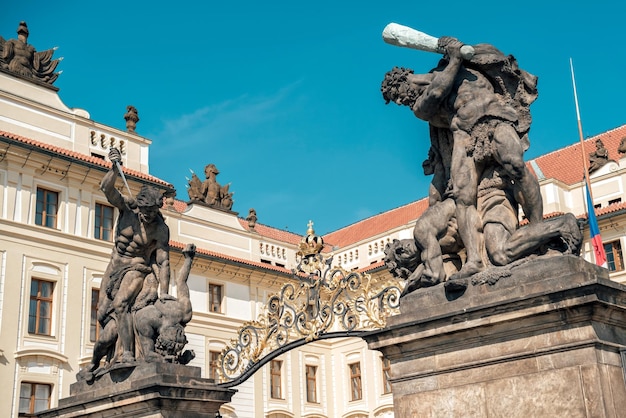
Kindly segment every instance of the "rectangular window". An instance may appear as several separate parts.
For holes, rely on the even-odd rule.
[[[383,357],[381,359],[382,366],[383,388],[383,394],[386,394],[391,393],[390,372],[390,362],[387,358]]]
[[[218,371],[219,365],[219,358],[221,353],[217,351],[209,351],[209,376],[207,376],[211,379],[214,379],[216,382],[219,381],[219,375]]]
[[[609,200],[608,204],[609,206],[614,204],[618,204],[621,203],[621,198],[615,198],[617,199]]]
[[[38,225],[44,226],[52,228],[57,228],[58,197],[58,193],[41,188],[37,188],[36,212],[35,223]]]
[[[97,319],[98,304],[99,296],[99,289],[92,289],[91,292],[90,322],[90,341],[95,342],[98,340],[101,327]]]
[[[49,409],[50,405],[51,386],[52,385],[26,382],[22,382],[20,388],[19,411],[17,416],[31,416],[36,413]]]
[[[282,399],[282,383],[281,379],[282,375],[281,368],[282,370],[282,361],[276,360],[272,360],[270,364],[270,374],[271,378],[270,393],[271,398],[278,399]]]
[[[361,367],[360,362],[355,362],[357,363],[352,363],[348,365],[350,373],[351,395],[351,400],[354,401],[362,399],[362,390],[361,371]]]
[[[209,284],[209,308],[210,312],[222,313],[222,309],[223,285]]]
[[[317,366],[307,365],[305,370],[306,378],[307,402],[313,403],[317,403],[316,376],[317,370]]]
[[[96,203],[95,208],[94,237],[94,238],[106,241],[113,241],[114,208],[108,205]]]
[[[29,333],[44,335],[51,335],[51,323],[53,296],[53,291],[54,283],[34,278],[31,281],[30,299],[28,329]]]
[[[621,244],[619,240],[603,244],[607,259],[607,264],[609,271],[620,271],[624,270],[623,260],[622,253]]]

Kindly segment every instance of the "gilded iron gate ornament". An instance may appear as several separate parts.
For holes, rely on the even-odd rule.
[[[323,239],[314,233],[313,224],[309,221],[307,235],[302,239],[296,256],[298,264],[293,273],[297,282],[286,283],[277,294],[271,296],[257,320],[246,322],[240,327],[238,334],[220,356],[218,369],[221,385],[228,387],[240,384],[265,364],[286,351],[316,340],[360,335],[365,332],[384,328],[388,317],[399,312],[399,300],[404,284],[403,280],[391,277],[383,280],[374,280],[370,274],[344,270],[341,266],[331,267],[334,254],[322,255]]]

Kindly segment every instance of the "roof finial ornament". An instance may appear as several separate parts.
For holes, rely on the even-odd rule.
[[[124,118],[126,121],[126,127],[128,132],[135,132],[136,125],[139,120],[138,113],[137,109],[133,106],[132,105],[128,105],[127,107],[127,111],[124,116]]]

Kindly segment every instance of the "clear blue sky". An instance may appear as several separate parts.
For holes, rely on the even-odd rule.
[[[55,83],[66,106],[86,109],[97,122],[124,129],[125,105],[136,105],[140,118],[136,132],[153,140],[150,153],[150,173],[176,185],[180,200],[187,200],[186,186],[190,168],[202,176],[204,165],[214,163],[220,171],[217,180],[235,192],[233,209],[245,218],[251,206],[257,210],[259,222],[305,235],[307,221],[314,220],[316,233],[323,234],[426,196],[429,181],[420,168],[429,148],[428,125],[414,117],[408,108],[384,104],[379,88],[385,72],[395,66],[411,67],[417,72],[428,72],[440,59],[436,54],[395,47],[382,42],[381,31],[391,21],[437,36],[452,35],[469,44],[487,42],[516,57],[521,67],[539,77],[539,98],[532,106],[533,121],[528,159],[579,141],[569,62],[573,58],[584,136],[593,136],[626,123],[626,31],[624,27],[626,7],[622,1],[573,3],[569,1],[483,2],[298,1],[179,2],[114,0],[105,2],[65,1],[61,2],[7,1],[0,14],[0,36],[15,39],[18,22],[26,20],[30,31],[29,43],[40,51],[58,45],[56,56],[65,58],[58,68],[64,72]]]

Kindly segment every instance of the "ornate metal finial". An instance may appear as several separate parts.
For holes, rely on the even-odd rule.
[[[298,256],[307,258],[316,255],[320,253],[324,246],[324,242],[322,238],[316,235],[313,226],[313,222],[309,219],[308,225],[307,234],[301,241],[299,245],[299,250],[297,253]]]
[[[26,22],[21,21],[17,29],[18,38],[6,40],[0,36],[0,69],[4,70],[21,77],[51,85],[57,79],[60,72],[56,73],[54,72],[58,64],[63,58],[51,59],[56,47],[42,52],[37,52],[33,46],[27,43],[29,32]]]
[[[299,245],[299,249],[296,255],[296,260],[298,263],[296,270],[311,275],[320,275],[327,261],[321,252],[324,247],[324,242],[322,237],[315,235],[315,232],[313,228],[313,223],[310,219],[308,223],[307,235],[303,237]],[[328,260],[332,260],[332,255],[331,253]]]
[[[127,111],[124,116],[124,118],[126,121],[126,127],[128,132],[135,132],[136,125],[139,120],[138,113],[137,109],[133,106],[132,105],[128,105],[127,107]]]

